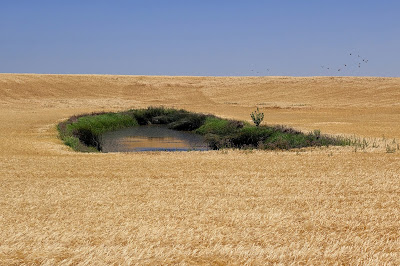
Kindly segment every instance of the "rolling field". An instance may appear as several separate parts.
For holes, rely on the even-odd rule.
[[[314,77],[301,78],[287,77],[197,77],[0,74],[0,264],[63,264],[189,264],[331,264],[400,264],[400,122],[400,78]],[[230,150],[199,152],[176,152],[86,154],[72,151],[57,138],[56,124],[72,115],[98,111],[116,111],[160,105],[248,121],[257,104],[265,115],[264,123],[287,125],[305,131],[319,129],[324,133],[344,135],[367,141],[368,146],[363,148],[347,147],[316,148],[293,151],[246,151]]]

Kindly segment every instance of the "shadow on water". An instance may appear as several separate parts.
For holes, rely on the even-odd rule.
[[[199,151],[209,150],[208,146],[203,137],[199,135],[189,132],[178,131],[169,129],[165,126],[155,125],[151,125],[147,126],[140,126],[109,132],[102,135],[101,140],[102,152],[130,152],[153,151],[180,151],[201,150]]]

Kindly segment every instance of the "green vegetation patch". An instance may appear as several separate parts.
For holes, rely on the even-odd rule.
[[[265,149],[289,149],[316,146],[341,146],[354,144],[349,139],[322,135],[319,130],[306,134],[288,127],[280,126],[260,126],[260,123],[251,126],[248,122],[220,118],[215,116],[195,113],[184,110],[179,110],[160,107],[150,107],[145,109],[132,109],[127,111],[116,113],[95,113],[77,116],[74,116],[58,125],[60,136],[64,143],[76,151],[89,152],[97,152],[102,150],[101,143],[101,135],[106,132],[124,128],[144,125],[157,124],[165,125],[170,129],[182,131],[188,131],[203,135],[208,143],[210,148],[215,149],[231,148],[246,149],[250,148]]]
[[[138,122],[132,116],[122,113],[93,113],[84,115],[72,117],[66,121],[59,124],[58,128],[61,138],[65,144],[77,151],[92,152],[101,151],[101,143],[100,139],[101,135],[106,132],[129,127],[137,126]]]

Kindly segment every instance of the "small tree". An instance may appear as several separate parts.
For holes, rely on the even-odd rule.
[[[258,127],[263,120],[264,118],[264,113],[260,113],[259,109],[257,106],[257,110],[251,113],[250,115],[255,125]]]

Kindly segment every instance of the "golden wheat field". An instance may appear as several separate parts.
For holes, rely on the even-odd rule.
[[[138,264],[142,265],[191,264],[345,264],[400,265],[400,131],[400,78],[322,77],[196,77],[75,75],[0,74],[0,265],[27,264],[70,265]],[[258,106],[265,115],[264,123],[288,125],[304,131],[319,129],[324,133],[350,136],[368,142],[364,147],[340,147],[305,149],[293,151],[250,151],[230,150],[199,152],[102,153],[94,154],[73,152],[57,138],[56,124],[72,115],[98,111],[115,111],[161,105],[250,121],[250,113]]]

